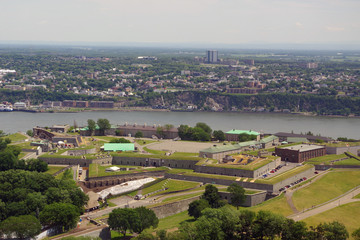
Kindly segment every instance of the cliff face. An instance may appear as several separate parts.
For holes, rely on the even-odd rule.
[[[306,95],[282,93],[263,94],[253,95],[235,95],[213,92],[205,92],[189,91],[187,92],[166,93],[162,95],[154,96],[148,101],[151,105],[163,105],[177,109],[183,109],[189,106],[196,106],[197,110],[229,111],[234,110],[247,110],[254,109],[258,111],[262,111],[287,110],[297,112],[314,112],[320,114],[347,115],[350,114],[360,115],[360,98],[355,98],[343,97],[339,98],[335,96]]]

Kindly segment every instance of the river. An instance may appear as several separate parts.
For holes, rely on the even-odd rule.
[[[51,126],[55,124],[68,124],[73,125],[75,120],[78,126],[86,126],[88,119],[96,120],[100,118],[107,118],[113,124],[118,124],[133,123],[150,125],[155,124],[172,124],[175,126],[182,124],[193,126],[198,122],[205,122],[213,129],[227,131],[233,129],[253,130],[265,133],[287,132],[302,133],[310,131],[316,135],[326,136],[335,138],[340,137],[344,137],[360,139],[360,118],[309,116],[286,114],[241,113],[200,112],[130,112],[108,111],[95,111],[93,112],[63,113],[39,113],[17,112],[0,112],[0,129],[8,133],[14,133],[18,131],[25,132],[35,126]]]

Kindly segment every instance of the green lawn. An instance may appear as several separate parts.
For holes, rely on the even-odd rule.
[[[300,189],[293,194],[293,201],[295,205],[298,210],[306,209],[319,204],[323,203],[332,199],[346,192],[360,184],[360,171],[339,171],[341,170],[328,173],[315,182],[306,187]]]
[[[264,179],[257,179],[256,182],[259,183],[272,184],[283,181],[284,180],[290,177],[295,175],[307,170],[313,167],[313,165],[311,165],[307,164],[302,166],[296,167],[290,170],[278,175]]]
[[[63,166],[48,166],[48,171],[44,172],[52,175],[55,173],[59,171],[64,168],[66,167]]]
[[[102,166],[98,164],[90,164],[89,169],[89,177],[98,177],[105,176],[118,175],[135,173],[144,172],[155,171],[159,171],[166,170],[169,169],[165,167],[151,168],[141,168],[137,166],[116,165],[106,166]],[[106,168],[108,168],[112,166],[116,166],[120,168],[137,168],[134,170],[125,171],[109,172],[105,172]]]
[[[348,157],[344,154],[337,155],[335,154],[329,154],[331,155],[327,155],[310,159],[311,160],[306,161],[307,164],[320,164],[322,163],[329,164],[329,162],[335,160]],[[343,162],[342,160],[341,162]]]
[[[349,233],[350,237],[352,240],[351,236],[352,232],[360,227],[359,223],[360,209],[360,202],[353,202],[355,203],[351,203],[339,206],[333,209],[327,211],[308,218],[303,220],[303,221],[307,223],[308,226],[315,226],[319,224],[321,222],[328,222],[337,221],[344,224]]]
[[[27,155],[29,153],[23,152],[22,152],[18,155],[18,159],[20,159]]]
[[[197,196],[199,196],[203,194],[203,192],[200,192],[196,193],[192,193],[184,195],[169,197],[163,200],[162,203],[166,203],[174,201],[178,201],[190,198]]]
[[[13,133],[15,134],[11,134],[4,137],[4,138],[8,138],[12,141],[10,142],[14,142],[21,141],[27,139],[27,137],[19,133]]]
[[[151,186],[142,190],[142,193],[143,195],[162,189],[164,186],[169,189],[160,192],[156,194],[154,195],[156,195],[169,192],[185,190],[187,189],[194,188],[200,185],[200,183],[196,182],[184,181],[178,180],[166,179]]]
[[[180,152],[176,152],[170,156],[177,157],[197,157],[198,155],[198,153],[181,152]]]
[[[178,174],[188,176],[195,176],[208,178],[221,179],[230,180],[234,181],[238,178],[236,177],[229,176],[223,175],[210,174],[202,173],[197,173],[190,169],[171,169],[171,170],[167,172],[173,174]]]
[[[258,205],[251,207],[247,208],[243,208],[246,209],[254,211],[266,210],[271,211],[275,213],[280,214],[284,216],[288,216],[294,213],[288,204],[284,195],[283,193],[282,195],[266,201]]]
[[[185,211],[180,213],[179,213],[159,220],[159,222],[158,227],[153,231],[155,231],[162,229],[166,229],[164,230],[176,228],[180,225],[181,222],[189,220],[193,220],[193,218],[189,216],[187,211]]]
[[[36,146],[30,146],[30,142],[22,142],[24,143],[15,144],[15,146],[17,146],[21,148],[22,149],[35,149],[38,147]]]
[[[150,149],[146,147],[142,148],[149,153],[159,155],[165,155],[166,151],[156,150]]]

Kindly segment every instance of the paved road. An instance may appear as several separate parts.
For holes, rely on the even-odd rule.
[[[348,203],[360,201],[360,199],[353,199],[353,197],[359,194],[360,194],[360,190],[359,185],[356,189],[350,192],[339,198],[320,206],[308,211],[303,212],[288,216],[288,218],[290,218],[296,221],[299,221],[304,219],[332,209],[341,205],[348,204]]]

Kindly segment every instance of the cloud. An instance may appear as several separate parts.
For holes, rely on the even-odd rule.
[[[338,32],[346,30],[342,27],[334,26],[327,26],[325,29],[330,32]]]

